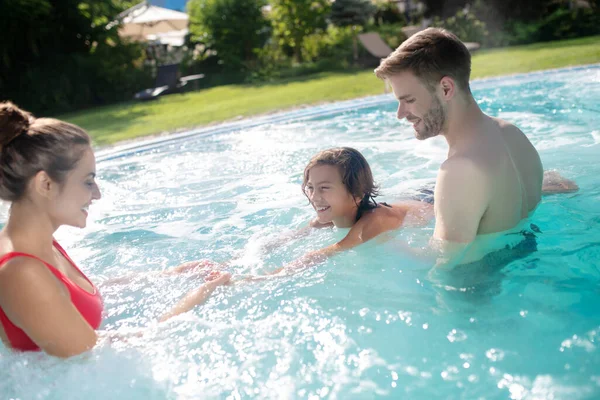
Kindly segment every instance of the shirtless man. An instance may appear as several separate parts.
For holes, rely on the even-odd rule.
[[[505,231],[514,227],[535,209],[541,198],[544,173],[539,154],[523,132],[508,122],[484,114],[473,97],[469,85],[471,58],[469,51],[457,37],[442,29],[430,28],[416,34],[407,40],[380,64],[374,73],[381,79],[388,80],[399,103],[397,117],[413,123],[416,139],[423,140],[439,135],[444,136],[449,146],[447,159],[440,167],[434,194],[435,228],[433,238],[437,247],[449,256],[466,248],[477,236]],[[556,183],[554,189],[560,189],[560,183]]]

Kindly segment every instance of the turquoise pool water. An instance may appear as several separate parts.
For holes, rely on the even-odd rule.
[[[431,234],[432,228],[399,232],[394,240],[366,245],[298,275],[261,283],[220,288],[204,306],[160,326],[152,320],[200,281],[181,277],[134,281],[130,286],[102,287],[108,313],[103,327],[123,333],[142,328],[146,335],[121,343],[100,345],[89,354],[63,362],[40,354],[18,354],[0,348],[0,397],[26,399],[195,399],[199,398],[318,399],[589,399],[600,398],[600,185],[600,65],[474,82],[473,93],[486,113],[516,122],[538,148],[546,169],[557,169],[580,185],[580,193],[545,197],[531,220],[541,228],[537,252],[500,268],[457,272],[449,276],[429,278],[431,266],[408,255],[401,243],[419,242]],[[299,188],[303,169],[312,154],[327,147],[344,145],[358,148],[369,160],[386,202],[398,199],[433,181],[446,149],[443,139],[418,142],[409,125],[395,120],[395,101],[388,95],[263,118],[99,153],[98,172],[103,198],[92,206],[87,229],[61,229],[57,236],[83,270],[96,281],[133,272],[157,271],[190,259],[233,260],[229,271],[246,274],[273,269],[311,250],[335,242],[346,230],[322,231],[267,252],[264,244],[306,224],[313,214]]]

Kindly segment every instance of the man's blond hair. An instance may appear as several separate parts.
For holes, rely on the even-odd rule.
[[[391,54],[380,62],[379,67],[375,69],[376,76],[383,80],[405,71],[411,72],[432,89],[445,76],[451,77],[461,89],[470,93],[469,83],[471,68],[471,55],[465,45],[453,34],[443,29],[437,28],[428,28],[414,35],[405,41]]]

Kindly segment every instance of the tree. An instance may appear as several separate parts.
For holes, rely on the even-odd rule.
[[[526,1],[520,0],[488,0],[480,2],[486,7],[493,11],[494,18],[504,21],[514,20],[527,22],[536,20],[547,14],[549,8],[557,5],[561,1],[551,0],[530,0]],[[429,17],[436,17],[446,18],[456,14],[456,12],[468,5],[472,5],[479,1],[461,0],[423,0],[427,10],[425,14]]]
[[[374,4],[376,10],[373,16],[375,24],[379,26],[386,24],[399,24],[406,25],[406,19],[396,3],[386,0],[376,0]],[[409,3],[406,3],[407,8]]]
[[[357,27],[364,27],[369,21],[374,14],[376,9],[368,0],[337,0],[332,4],[330,18],[332,23],[337,26],[344,27],[350,26],[353,30],[354,34]],[[353,35],[353,55],[355,62],[358,58],[358,48],[356,35]]]
[[[116,30],[106,30],[105,25],[110,21],[110,17],[116,15],[136,2],[134,1],[108,0],[94,1],[68,0],[3,0],[0,4],[0,25],[3,29],[0,47],[0,84],[7,79],[12,80],[13,76],[7,76],[7,72],[14,70],[22,71],[28,63],[38,62],[47,56],[59,53],[88,53],[94,44],[106,42],[110,38],[118,40]]]
[[[318,31],[326,28],[326,17],[329,13],[329,0],[271,0],[271,18],[275,37],[279,40],[280,45],[291,47],[297,62],[302,62],[302,47],[305,37]]]
[[[375,7],[367,0],[336,0],[331,7],[331,13],[330,17],[331,21],[334,25],[342,27],[347,26],[360,26],[362,27],[366,25],[375,12]]]
[[[116,29],[106,29],[106,24],[118,14],[136,2],[121,0],[1,0],[0,5],[0,25],[3,29],[0,38],[0,100],[10,99],[27,109],[38,112],[66,111],[73,108],[111,100],[119,96],[123,96],[134,82],[128,74],[134,73],[133,60],[141,54],[135,45],[121,45]]]
[[[422,0],[426,8],[425,15],[428,17],[438,17],[445,18],[453,15],[467,4],[470,0]]]
[[[262,12],[262,8],[265,4],[263,0],[191,0],[188,4],[188,10],[190,17],[190,31],[192,35],[192,41],[199,41],[209,48],[216,51],[218,57],[226,66],[237,70],[244,69],[249,61],[255,59],[255,50],[263,46],[268,38],[269,32],[269,24]]]

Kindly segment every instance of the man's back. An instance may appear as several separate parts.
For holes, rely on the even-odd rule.
[[[471,159],[482,171],[488,180],[489,200],[488,205],[481,218],[477,234],[486,234],[507,230],[517,225],[519,221],[526,217],[535,209],[541,198],[541,191],[543,176],[543,168],[538,153],[525,135],[515,126],[503,120],[487,117],[479,139],[465,148],[460,156]]]

